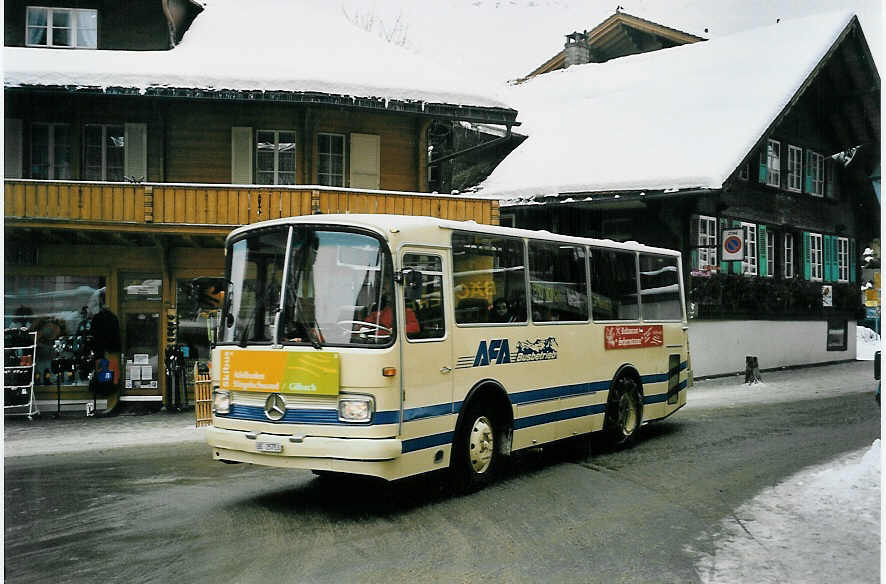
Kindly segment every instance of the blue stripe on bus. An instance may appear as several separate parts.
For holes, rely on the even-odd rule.
[[[596,404],[574,408],[520,418],[514,420],[514,429],[516,430],[543,424],[591,415],[605,413],[606,408],[605,404]]]
[[[419,419],[451,414],[453,411],[453,404],[451,403],[438,404],[440,405],[425,406],[408,409],[404,411],[403,421],[410,421]]]
[[[532,390],[509,394],[510,401],[514,404],[520,404],[539,401],[546,401],[558,398],[592,394],[609,388],[609,381],[601,381],[566,385]]]
[[[337,409],[288,409],[282,419],[275,421],[267,419],[263,407],[238,404],[232,404],[230,414],[216,414],[220,417],[281,424],[334,425],[343,425],[352,426],[356,423],[339,421]],[[374,414],[372,424],[378,425],[395,424],[399,422],[399,411],[379,411]]]
[[[445,432],[437,434],[409,439],[402,441],[401,450],[403,454],[427,448],[449,444],[452,442],[454,432]]]
[[[641,382],[644,384],[667,382],[669,378],[669,374],[655,374],[651,375],[647,375],[641,376]]]

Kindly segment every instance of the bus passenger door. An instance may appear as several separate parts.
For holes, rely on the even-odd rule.
[[[448,417],[452,410],[452,372],[451,336],[447,328],[445,304],[451,302],[444,290],[444,272],[446,260],[441,250],[431,249],[408,248],[402,251],[401,262],[403,277],[400,297],[399,332],[402,349],[401,375],[403,396],[402,403],[403,437],[406,441],[434,436],[441,437],[451,423]],[[433,442],[431,437],[429,442],[414,442],[418,445]]]

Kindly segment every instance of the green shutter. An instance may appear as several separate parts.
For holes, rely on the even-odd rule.
[[[764,141],[763,147],[760,152],[759,169],[759,183],[766,184],[768,177],[768,141]]]
[[[822,239],[823,253],[823,282],[830,282],[834,280],[833,273],[833,248],[832,244],[834,240],[833,236],[823,235]]]
[[[757,232],[758,230],[758,274],[761,276],[768,276],[768,266],[767,229],[765,225],[758,225]]]
[[[856,280],[856,243],[855,239],[849,239],[849,281],[854,283]]]
[[[811,193],[813,189],[813,181],[811,172],[812,166],[811,151],[806,149],[804,176],[805,177],[804,184],[804,192]]]
[[[690,269],[690,273],[698,268],[698,248],[690,250],[690,263],[691,261]]]
[[[718,250],[718,257],[722,258],[722,243],[723,231],[727,226],[727,220],[723,218],[719,218],[719,234],[718,241],[719,245]],[[727,274],[729,270],[729,262],[720,261],[720,274]]]
[[[803,276],[806,281],[811,280],[811,264],[809,255],[810,253],[810,232],[803,232]]]

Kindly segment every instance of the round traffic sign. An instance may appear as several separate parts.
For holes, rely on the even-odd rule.
[[[734,235],[731,235],[726,238],[724,242],[724,247],[725,251],[731,254],[735,254],[740,252],[742,248],[742,239]]]

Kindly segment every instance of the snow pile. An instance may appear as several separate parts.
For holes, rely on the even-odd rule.
[[[856,360],[873,360],[875,351],[881,350],[881,342],[880,335],[866,327],[856,326]]]
[[[879,582],[881,455],[881,443],[878,438],[872,446],[824,465],[804,470],[778,485],[765,491],[724,520],[714,535],[716,543],[713,555],[703,554],[695,565],[702,582],[722,584],[753,582],[760,584],[787,582]]]
[[[14,47],[4,48],[5,87],[31,85],[100,88],[116,87],[143,90],[154,87],[168,87],[213,90],[250,90],[316,92],[338,95],[494,107],[505,107],[502,102],[491,97],[499,90],[488,81],[478,80],[462,72],[456,73],[354,26],[335,4],[308,0],[203,0],[205,9],[195,20],[180,45],[169,51],[56,50]]]
[[[530,136],[502,162],[482,185],[481,196],[508,199],[551,193],[702,188],[719,189],[801,87],[853,18],[850,12],[833,12],[806,17],[706,41],[617,59],[601,64],[591,63],[545,74],[511,88],[505,98],[517,108],[522,125],[517,131]]]

